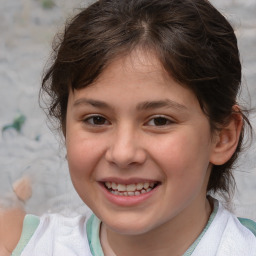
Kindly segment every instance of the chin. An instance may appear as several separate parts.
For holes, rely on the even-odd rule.
[[[138,220],[133,220],[127,221],[127,219],[122,219],[121,217],[119,222],[116,218],[112,218],[112,220],[111,221],[103,220],[103,223],[110,229],[114,232],[119,234],[126,235],[140,235],[144,234],[148,232],[152,229],[152,227],[149,223],[144,221],[142,222],[137,219]]]

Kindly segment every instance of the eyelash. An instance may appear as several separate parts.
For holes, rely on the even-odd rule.
[[[162,127],[173,124],[175,122],[164,116],[158,115],[160,116],[154,116],[149,119],[145,124],[149,126],[153,126]],[[111,124],[104,116],[98,115],[91,115],[87,117],[82,121],[85,123],[92,126],[102,126]],[[100,121],[100,123],[95,123],[95,121]],[[154,122],[154,124],[149,124],[152,122]],[[158,125],[157,123],[158,121]]]

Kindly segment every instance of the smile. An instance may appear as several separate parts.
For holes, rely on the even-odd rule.
[[[158,182],[150,182],[131,184],[119,184],[112,182],[105,182],[104,184],[106,188],[107,188],[109,192],[115,195],[122,196],[138,196],[149,192],[153,189],[158,185]]]

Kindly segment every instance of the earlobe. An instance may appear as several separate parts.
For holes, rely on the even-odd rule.
[[[243,120],[242,116],[238,110],[237,112],[237,106],[234,107],[235,112],[232,114],[231,119],[228,124],[229,125],[224,126],[216,135],[214,146],[210,160],[211,163],[215,165],[221,165],[227,162],[232,156],[236,150],[239,140],[241,132],[243,125]]]

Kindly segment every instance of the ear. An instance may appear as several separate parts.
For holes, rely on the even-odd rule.
[[[241,132],[243,125],[243,119],[239,108],[236,104],[233,108],[233,113],[229,122],[227,126],[226,124],[221,130],[216,133],[213,147],[214,147],[210,158],[210,162],[215,165],[221,165],[227,162],[232,156],[236,150],[239,140]]]

